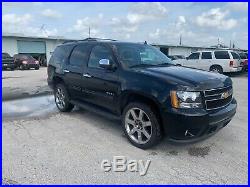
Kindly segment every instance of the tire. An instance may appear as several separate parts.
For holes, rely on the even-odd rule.
[[[16,68],[11,68],[11,71],[14,71],[15,69]]]
[[[72,111],[72,110],[74,107],[74,105],[69,102],[70,98],[68,92],[66,88],[63,84],[57,84],[55,87],[54,92],[54,96],[56,105],[58,109],[62,112],[68,112]]]
[[[18,69],[23,70],[25,69],[23,65],[20,65],[20,68]]]
[[[130,142],[135,146],[142,149],[147,149],[151,147],[156,145],[160,140],[162,136],[161,128],[159,122],[153,109],[149,106],[143,103],[142,103],[132,102],[134,103],[130,103],[124,108],[122,116],[122,123],[124,132]],[[133,112],[134,110],[134,114],[132,114]]]
[[[39,67],[36,67],[35,70],[39,70]]]
[[[213,66],[211,66],[210,69],[211,73],[212,72],[223,74],[223,68],[221,66],[217,65]]]

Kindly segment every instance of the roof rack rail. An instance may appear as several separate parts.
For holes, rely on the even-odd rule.
[[[68,43],[77,42],[77,40],[66,40],[68,41],[64,41],[63,44]]]
[[[87,39],[79,40],[80,41],[98,41],[102,40],[107,41],[117,41],[117,40],[105,38],[85,38]]]

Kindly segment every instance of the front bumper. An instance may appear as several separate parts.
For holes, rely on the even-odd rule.
[[[25,69],[34,68],[39,68],[39,64],[23,64],[23,66]]]
[[[201,140],[206,138],[214,134],[227,125],[231,120],[236,113],[237,103],[234,98],[231,103],[223,108],[212,111],[207,111],[203,109],[183,110],[173,109],[169,112],[165,112],[162,117],[164,130],[168,137],[170,141],[184,143],[193,142]]]
[[[11,69],[14,69],[15,68],[15,64],[8,63],[4,64],[3,62],[2,67],[4,69],[9,69],[7,68]]]

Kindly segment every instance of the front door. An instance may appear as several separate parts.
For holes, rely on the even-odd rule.
[[[116,112],[118,109],[117,94],[119,90],[120,86],[118,73],[118,69],[114,69],[110,70],[104,69],[99,66],[99,61],[102,59],[107,59],[111,62],[117,66],[112,50],[109,46],[103,45],[95,45],[92,49],[87,66],[83,74],[84,81],[82,86],[85,92],[88,96],[87,101],[100,106],[111,111]]]
[[[194,53],[193,53],[188,57],[187,58],[187,59],[183,65],[187,67],[190,67],[199,69],[199,65],[198,62],[199,64],[198,60],[199,62],[200,53],[196,52]]]

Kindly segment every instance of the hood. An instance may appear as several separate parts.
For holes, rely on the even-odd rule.
[[[177,66],[169,66],[167,67],[154,67],[139,69],[136,70],[139,71],[139,72],[145,74],[159,78],[171,84],[174,84],[181,89],[190,90],[204,90],[211,89],[228,86],[232,85],[232,82],[230,78],[224,75],[219,74],[195,69]]]

